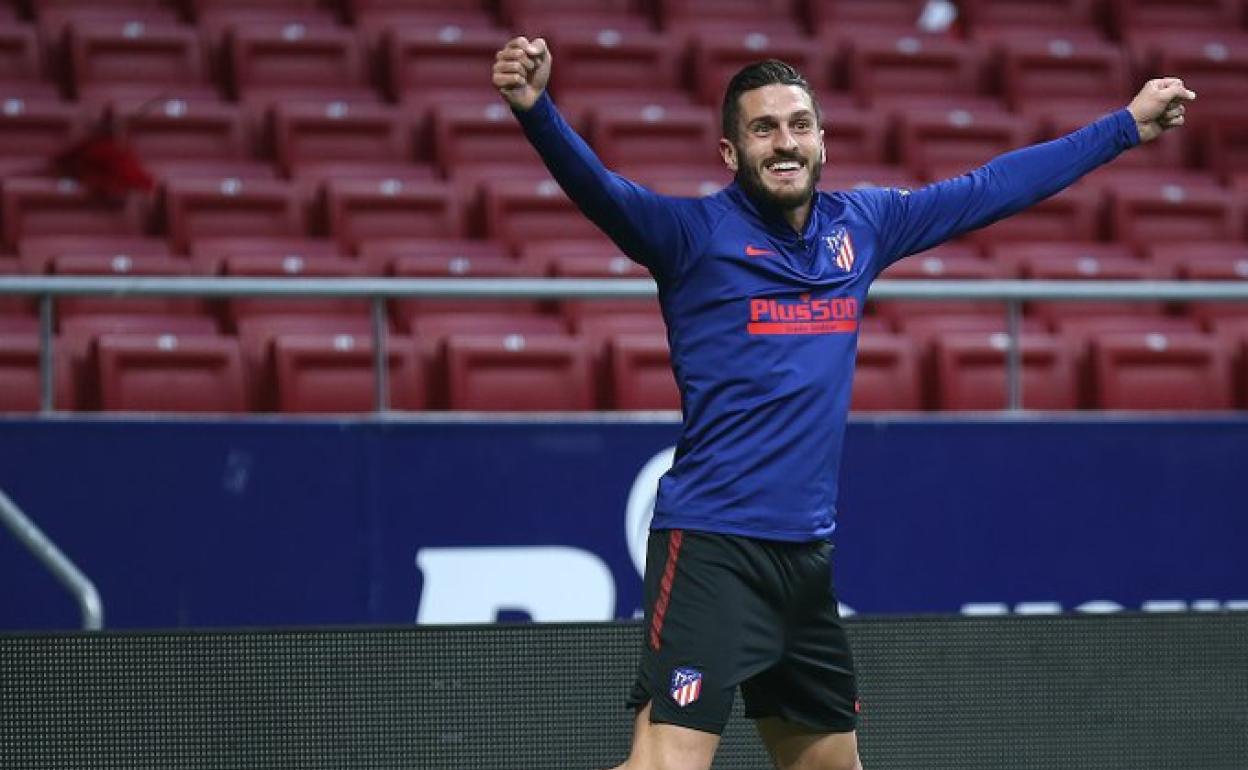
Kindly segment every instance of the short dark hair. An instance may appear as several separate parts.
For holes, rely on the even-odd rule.
[[[819,108],[808,82],[793,66],[776,59],[768,59],[747,65],[735,74],[725,91],[721,114],[723,136],[734,141],[737,137],[740,109],[739,98],[744,93],[764,86],[776,84],[799,86],[809,95],[817,117],[821,118]]]

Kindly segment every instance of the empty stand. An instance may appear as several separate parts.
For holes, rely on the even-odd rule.
[[[1048,110],[1055,99],[1063,103],[1081,102],[1110,104],[1129,99],[1138,88],[1129,76],[1126,57],[1118,46],[1092,39],[1073,39],[1056,30],[1048,37],[1015,38],[1000,44],[1000,74],[1002,91],[1012,110]]]
[[[123,200],[115,200],[93,195],[71,179],[8,178],[0,181],[0,208],[3,212],[3,245],[12,249],[21,238],[44,235],[98,235],[102,236],[137,235],[143,231],[144,205],[139,197],[131,196]]]
[[[652,23],[649,13],[649,3],[642,0],[500,0],[499,5],[501,21],[510,29],[531,30],[530,36],[544,36],[568,30],[593,29],[611,29],[625,31],[645,31],[651,29]]]
[[[939,336],[934,341],[934,370],[936,374],[936,408],[949,411],[978,411],[1003,409],[1008,405],[1007,372],[1008,335],[1000,333],[955,332]],[[1046,335],[1024,334],[1020,340],[1020,383],[1023,409],[1066,410],[1077,407],[1076,379],[1067,347],[1057,338]]]
[[[99,371],[101,409],[107,411],[150,412],[192,412],[221,413],[246,411],[244,380],[238,343],[229,337],[158,335],[103,335],[97,340],[96,355]]]
[[[501,100],[497,98],[485,104],[441,104],[432,112],[432,134],[434,157],[443,174],[458,176],[473,167],[482,167],[483,176],[510,175],[515,167],[544,172],[539,156],[525,138],[511,111]]]
[[[426,179],[433,177],[432,168],[414,163],[413,128],[394,108],[377,105],[330,102],[280,104],[273,110],[272,121],[277,159],[284,173],[289,176],[316,179],[343,177]]]
[[[743,33],[759,32],[767,34],[788,35],[800,35],[801,28],[790,0],[657,0],[655,7],[660,28],[681,36],[687,35],[691,31],[727,31]]]
[[[126,142],[155,176],[163,179],[196,177],[221,180],[226,178],[271,179],[276,178],[276,170],[269,164],[255,159],[253,153],[254,139],[244,117],[236,106],[214,101],[175,99],[166,99],[155,102],[128,100],[115,103],[110,111],[112,124],[118,136]]]
[[[1063,35],[1093,38],[1103,36],[1098,15],[1100,0],[963,0],[959,4],[962,20],[976,39],[1008,39],[1034,37],[1039,33],[1052,31]]]
[[[1226,108],[1242,112],[1248,95],[1248,31],[1241,30],[1234,37],[1205,40],[1185,36],[1175,40],[1168,39],[1156,49],[1156,72],[1181,73],[1185,83],[1199,94],[1198,99],[1203,109],[1214,110]]]
[[[492,241],[435,236],[428,238],[398,238],[365,240],[360,244],[359,258],[365,263],[370,274],[381,275],[395,273],[399,259],[414,259],[413,265],[436,264],[428,260],[443,260],[446,269],[430,267],[437,273],[451,275],[471,273],[476,259],[490,261],[508,259],[508,254],[499,242]]]
[[[552,34],[550,43],[559,56],[561,66],[552,69],[552,91],[561,104],[565,98],[575,99],[579,95],[600,94],[611,101],[623,94],[635,93],[663,103],[663,96],[681,92],[683,84],[679,67],[679,47],[669,38],[641,29],[627,29],[605,26],[596,28],[568,29]]]
[[[362,240],[407,237],[458,237],[461,230],[459,208],[446,183],[434,181],[406,181],[395,179],[373,180],[338,179],[329,181],[326,188],[326,203],[330,232],[346,252],[354,252]]]
[[[651,275],[647,269],[623,255],[615,245],[604,239],[596,239],[542,242],[524,250],[521,255],[522,260],[534,263],[545,262],[551,276],[565,278],[619,278],[650,279]],[[559,302],[563,313],[574,326],[580,318],[587,315],[636,313],[657,317],[661,314],[656,297],[641,299],[569,299]]]
[[[1215,189],[1197,189],[1169,184],[1155,184],[1144,186],[1119,186],[1112,191],[1110,204],[1111,230],[1115,237],[1138,248],[1160,242],[1223,241],[1234,240],[1239,237],[1241,222],[1234,198],[1227,192]]]
[[[187,260],[155,255],[133,255],[94,251],[83,252],[54,256],[49,265],[54,274],[72,276],[109,276],[114,277],[137,276],[185,276],[191,274],[191,266]],[[195,314],[203,311],[203,302],[196,298],[154,297],[133,298],[98,296],[66,296],[58,299],[56,306],[58,315],[63,318],[84,314]]]
[[[1139,259],[1135,252],[1124,244],[1111,242],[1081,241],[1004,241],[987,248],[988,259],[1001,267],[1004,277],[1016,278],[1028,275],[1029,264],[1055,258],[1070,264],[1078,264],[1080,260],[1089,259],[1094,263],[1104,260],[1119,262],[1126,260]],[[1088,272],[1093,273],[1098,265],[1088,265]]]
[[[82,137],[83,129],[80,108],[76,105],[41,99],[26,99],[11,95],[6,86],[0,86],[0,177],[11,175],[34,176],[49,173],[53,156],[67,149]]]
[[[359,277],[364,274],[363,266],[359,261],[335,256],[303,256],[291,254],[266,253],[262,254],[238,254],[226,257],[221,264],[221,273],[225,276],[241,277],[340,278]],[[355,314],[366,317],[369,312],[369,301],[336,297],[318,297],[314,298],[243,298],[231,300],[225,305],[228,317],[235,320],[248,316],[261,314],[286,315],[299,313],[345,315]]]
[[[57,96],[55,83],[43,79],[43,52],[33,26],[19,23],[0,16],[0,99],[28,97],[54,100]]]
[[[457,102],[480,104],[502,103],[488,78],[488,67],[483,71],[482,64],[492,62],[496,52],[508,39],[507,32],[485,28],[464,27],[453,23],[438,25],[433,24],[397,25],[386,28],[382,45],[386,67],[387,89],[392,99],[422,112],[435,105]],[[560,49],[561,65],[564,60]]]
[[[226,48],[229,65],[231,96],[254,103],[264,103],[274,100],[291,101],[304,100],[379,101],[379,95],[369,85],[364,58],[356,37],[348,30],[297,23],[257,23],[230,28]]]
[[[341,258],[342,253],[337,244],[330,240],[297,236],[247,237],[220,236],[199,238],[190,243],[190,256],[196,272],[208,275],[222,273],[225,260],[237,257],[256,257],[304,260]]]
[[[29,273],[49,273],[54,260],[61,256],[83,254],[106,254],[113,256],[169,257],[170,253],[168,244],[164,239],[142,236],[44,235],[24,238],[17,244],[23,271]]]
[[[1046,254],[1035,254],[1025,259],[1021,265],[1023,277],[1044,280],[1147,280],[1161,277],[1153,264],[1127,256],[1099,256],[1087,253],[1078,254],[1051,252]],[[1119,302],[1075,301],[1029,302],[1028,311],[1049,322],[1076,315],[1115,315],[1125,313],[1145,315],[1159,315],[1165,311],[1165,303],[1158,301]]]
[[[1237,174],[1248,180],[1248,113],[1220,115],[1204,126],[1197,143],[1203,150],[1204,159],[1208,167],[1223,172],[1225,181],[1233,184]],[[1238,188],[1241,193],[1248,190],[1248,185],[1242,185]]]
[[[944,244],[925,252],[902,259],[885,269],[880,278],[892,280],[960,280],[991,279],[1004,277],[999,266],[980,257],[974,247],[964,244]],[[1001,303],[966,300],[893,300],[874,303],[876,312],[894,322],[901,318],[919,315],[980,314],[1002,317],[1005,309]]]
[[[729,81],[744,66],[762,59],[775,58],[780,59],[792,65],[805,76],[813,90],[820,90],[830,86],[829,79],[825,72],[829,67],[821,52],[823,47],[810,45],[809,40],[797,34],[785,35],[754,31],[748,29],[737,31],[698,30],[693,34],[691,54],[694,93],[701,102],[716,106],[720,104]]]
[[[1185,28],[1232,29],[1240,24],[1237,0],[1110,0],[1108,6],[1111,16],[1111,24],[1121,34],[1128,36],[1134,31],[1144,29],[1168,29],[1173,30]]]
[[[1183,135],[1171,135],[1166,137],[1166,141],[1155,141],[1135,147],[1117,156],[1110,165],[1101,169],[1111,174],[1127,168],[1145,169],[1155,176],[1159,169],[1166,169],[1168,173],[1180,172],[1185,163]],[[1082,105],[1065,104],[1035,111],[1045,125],[1045,139],[1062,137],[1087,125],[1114,110],[1122,108],[1122,104],[1115,104],[1105,98],[1090,100]],[[1092,176],[1093,181],[1098,180],[1102,175]],[[1189,131],[1191,127],[1184,127],[1183,132]],[[1126,103],[1127,97],[1123,96],[1122,103]]]
[[[699,107],[664,107],[660,105],[600,107],[591,113],[588,138],[605,165],[629,176],[644,176],[647,167],[694,166],[715,167],[721,164],[715,149],[719,131],[714,117],[708,109]]]
[[[882,111],[863,110],[852,107],[835,107],[829,104],[823,95],[818,95],[822,116],[827,167],[825,171],[838,169],[841,164],[881,164],[887,162],[886,143],[891,127],[887,117]]]
[[[6,331],[0,326],[0,413],[32,413],[41,410],[40,340],[36,334],[16,331]],[[61,351],[54,354],[53,398],[54,407],[58,409],[72,408],[75,396],[65,363],[66,359]]]
[[[435,344],[441,344],[453,335],[506,337],[515,335],[526,336],[564,336],[567,330],[566,324],[556,316],[514,312],[460,312],[436,314],[432,313],[415,316],[411,322],[411,334],[417,338],[430,341]]]
[[[966,172],[989,161],[994,157],[1026,143],[1030,133],[1029,125],[1023,119],[1003,113],[976,113],[968,110],[917,109],[904,111],[898,122],[898,147],[901,161],[917,174],[933,181]]]
[[[252,315],[239,318],[236,325],[238,341],[246,379],[247,401],[260,411],[273,411],[277,409],[277,397],[272,355],[273,341],[282,336],[301,336],[330,337],[345,335],[355,338],[372,338],[372,320],[359,314],[341,315],[322,312],[318,313],[283,315]]]
[[[1106,333],[1095,336],[1092,341],[1092,365],[1095,405],[1101,409],[1182,411],[1228,409],[1233,405],[1231,377],[1227,352],[1215,337],[1201,334],[1123,333]]]
[[[276,407],[279,412],[326,413],[368,412],[376,408],[375,390],[374,347],[370,338],[344,334],[332,335],[278,335],[272,343],[273,370],[276,387]],[[387,342],[387,376],[389,409],[417,410],[429,408],[428,360],[431,354],[425,347],[417,348],[410,339],[394,338]]]
[[[494,26],[495,20],[491,11],[482,0],[346,0],[343,4],[347,16],[364,35],[366,40],[373,41],[389,30],[423,29],[443,30],[448,36],[458,30],[466,33],[478,29],[487,29]]]
[[[497,243],[491,241],[469,242],[457,244],[444,244],[414,251],[397,250],[390,260],[389,273],[398,278],[500,278],[537,277],[538,273],[531,265],[509,258]],[[410,329],[414,318],[421,315],[457,312],[468,314],[487,313],[537,313],[541,305],[539,300],[511,300],[419,298],[393,301],[393,314],[400,329]]]
[[[490,237],[501,239],[514,254],[526,243],[562,239],[594,238],[601,235],[596,228],[573,204],[553,180],[536,182],[499,180],[486,183],[484,199],[484,210],[486,231]]]
[[[680,395],[672,373],[667,339],[664,334],[646,334],[626,333],[614,336],[608,344],[609,400],[603,403],[603,407],[624,410],[677,410],[681,408]]]
[[[205,58],[195,28],[176,25],[166,25],[133,20],[93,20],[81,19],[69,24],[66,39],[72,95],[79,99],[136,98],[151,98],[159,95],[213,99],[217,97],[217,89],[208,82]]]
[[[594,409],[595,402],[587,352],[583,342],[573,337],[511,334],[504,336],[451,336],[444,345],[450,409],[480,411],[580,411]]]
[[[828,39],[842,38],[866,31],[876,33],[906,34],[914,31],[927,0],[809,0],[806,4],[809,24],[816,36]]]
[[[163,197],[165,221],[171,239],[178,251],[185,254],[192,240],[208,237],[277,237],[300,236],[305,233],[302,211],[291,187],[285,183],[262,180],[243,180],[232,178],[227,180],[175,179],[166,182]]]
[[[905,336],[886,333],[864,333],[859,336],[850,409],[855,412],[872,411],[917,411],[923,406],[920,384],[920,371],[917,351],[913,342]]]
[[[912,102],[937,99],[947,104],[950,97],[959,96],[967,97],[979,94],[983,86],[980,72],[981,56],[976,50],[964,43],[950,39],[912,35],[856,37],[852,42],[848,60],[849,86],[862,105],[870,105],[881,95],[909,98]]]

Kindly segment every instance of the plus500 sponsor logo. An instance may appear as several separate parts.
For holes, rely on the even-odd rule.
[[[424,579],[416,619],[417,623],[494,623],[501,615],[520,614],[540,622],[608,621],[616,618],[616,582],[608,565],[597,555],[585,549],[556,545],[548,546],[492,546],[419,549],[414,560]],[[1084,613],[1111,613],[1134,608],[1149,612],[1248,610],[1248,600],[1185,599],[1149,599],[1136,608],[1105,599],[1092,599],[1069,607],[1057,601],[1041,600],[1015,603],[981,602],[962,604],[963,615],[1042,615],[1072,611]],[[626,579],[639,581],[644,572],[647,538],[659,478],[673,465],[675,449],[669,447],[650,458],[638,471],[626,502],[623,533],[636,574]],[[842,615],[854,615],[854,608],[841,603]]]

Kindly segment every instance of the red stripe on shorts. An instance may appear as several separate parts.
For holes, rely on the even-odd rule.
[[[650,642],[652,649],[658,651],[661,647],[661,632],[669,602],[673,580],[683,537],[683,530],[671,530],[669,534],[669,543],[667,559],[660,586],[660,592],[655,604],[650,632]]]

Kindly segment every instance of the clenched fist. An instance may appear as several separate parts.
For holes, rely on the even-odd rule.
[[[1151,141],[1167,130],[1184,125],[1185,103],[1196,99],[1196,93],[1186,88],[1181,79],[1175,78],[1161,78],[1148,81],[1132,101],[1128,107],[1138,127],[1141,143]]]
[[[530,40],[524,37],[515,37],[497,52],[492,75],[493,84],[512,107],[520,111],[530,110],[545,89],[551,72],[551,57],[545,41],[541,38]]]

